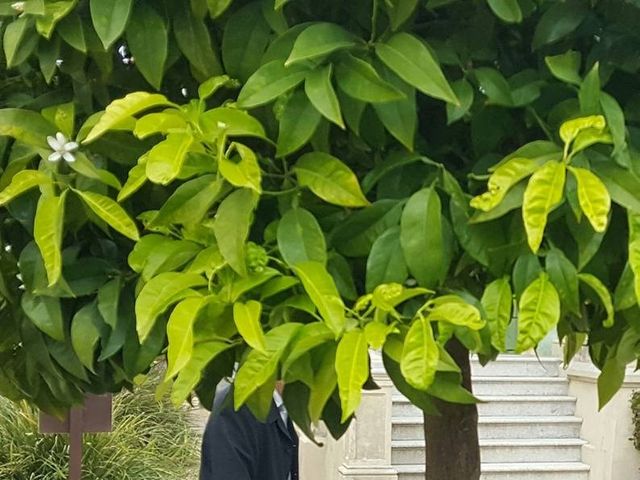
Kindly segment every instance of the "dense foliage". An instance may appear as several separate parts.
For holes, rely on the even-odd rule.
[[[556,327],[569,359],[586,342],[594,363],[603,370],[599,383],[602,404],[617,390],[640,341],[640,187],[638,62],[640,6],[631,1],[438,0],[334,1],[291,0],[237,1],[31,0],[1,3],[6,68],[2,70],[0,124],[3,174],[0,178],[2,287],[0,393],[14,400],[27,399],[47,411],[60,412],[87,392],[115,391],[131,383],[157,356],[167,354],[168,371],[163,388],[179,404],[195,389],[209,405],[213,385],[239,361],[234,400],[264,416],[277,377],[287,380],[286,404],[302,429],[323,418],[334,435],[341,435],[370,382],[368,348],[383,349],[386,369],[398,388],[425,411],[434,412],[433,397],[463,403],[476,401],[460,384],[460,371],[443,346],[454,336],[486,362],[505,350],[528,351]],[[508,345],[506,331],[517,312],[517,343]]]
[[[85,435],[83,477],[89,480],[183,480],[194,477],[198,458],[198,436],[193,429],[190,410],[185,408],[176,409],[167,401],[158,404],[154,397],[156,382],[148,382],[134,393],[124,392],[114,397],[114,431],[109,434]],[[24,402],[17,405],[5,399],[0,399],[0,440],[4,448],[0,453],[0,477],[6,480],[63,480],[68,478],[68,458],[69,452],[68,437],[63,435],[38,435],[38,412]]]

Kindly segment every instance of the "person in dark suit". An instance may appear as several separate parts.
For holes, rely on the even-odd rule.
[[[216,392],[213,409],[205,429],[202,445],[200,480],[298,480],[298,437],[284,406],[281,395],[282,387],[274,391],[274,400],[268,417],[265,423],[259,421],[246,406],[235,412],[231,401],[226,401],[233,388],[227,384]]]

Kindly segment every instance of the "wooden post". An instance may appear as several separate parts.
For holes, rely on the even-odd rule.
[[[70,413],[69,424],[69,443],[70,447],[69,454],[69,480],[81,480],[82,474],[82,451],[83,429],[83,410],[80,408],[73,408]]]

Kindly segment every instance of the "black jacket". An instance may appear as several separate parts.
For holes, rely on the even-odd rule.
[[[291,480],[298,480],[298,438],[292,425],[285,425],[274,403],[266,423],[258,421],[246,406],[235,412],[229,402],[224,402],[230,391],[229,387],[217,393],[213,409],[205,430],[202,446],[200,480],[286,480],[291,472]]]

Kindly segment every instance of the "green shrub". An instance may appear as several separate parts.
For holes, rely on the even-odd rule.
[[[633,393],[631,400],[631,408],[633,416],[634,431],[633,434],[633,440],[635,448],[640,451],[640,390]]]
[[[199,449],[197,436],[189,423],[189,414],[186,408],[176,409],[167,402],[159,403],[154,399],[154,382],[149,382],[133,394],[126,392],[114,397],[114,431],[110,434],[85,435],[83,480],[183,480],[194,478]],[[68,443],[66,435],[41,435],[37,433],[38,412],[24,403],[16,404],[0,398],[0,480],[62,480],[67,478],[68,460]]]

